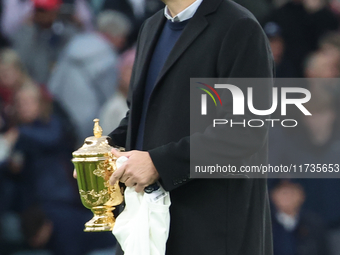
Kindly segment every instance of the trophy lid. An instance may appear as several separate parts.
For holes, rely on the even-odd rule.
[[[93,156],[102,155],[107,153],[110,152],[113,147],[110,146],[108,141],[109,137],[107,136],[102,136],[102,129],[99,124],[99,119],[94,119],[94,129],[93,127],[94,136],[87,137],[84,142],[83,146],[76,151],[71,154],[75,157],[86,156]]]

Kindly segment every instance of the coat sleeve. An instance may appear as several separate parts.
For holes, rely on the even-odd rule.
[[[268,125],[258,128],[231,128],[226,125],[218,129],[208,126],[204,132],[191,135],[183,138],[177,142],[173,142],[166,145],[149,150],[150,155],[155,166],[160,175],[160,181],[163,187],[169,191],[179,187],[189,181],[190,171],[190,152],[190,147],[201,148],[194,158],[206,157],[207,152],[212,159],[222,151],[230,164],[234,164],[242,162],[242,160],[250,157],[263,149],[267,142]],[[243,18],[235,22],[223,39],[217,61],[217,73],[219,78],[273,78],[273,63],[272,56],[267,39],[261,27],[254,19],[248,18]],[[270,108],[271,101],[270,96],[272,84],[261,87],[260,98],[264,106]],[[260,117],[249,113],[240,117],[232,116],[230,106],[223,109],[223,115],[225,119],[233,119],[238,122],[241,117],[244,120],[258,118]],[[260,116],[265,118],[268,116]]]

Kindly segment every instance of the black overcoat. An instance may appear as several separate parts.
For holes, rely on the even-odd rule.
[[[170,233],[167,244],[167,255],[272,255],[271,228],[266,179],[200,179],[190,180],[189,175],[190,123],[189,90],[190,78],[207,77],[273,77],[273,62],[267,39],[260,26],[251,13],[232,1],[226,0],[204,0],[186,27],[171,52],[158,78],[150,99],[146,118],[144,140],[144,149],[148,151],[160,176],[160,181],[164,188],[170,192],[172,204],[170,208],[171,220]],[[137,53],[132,75],[128,100],[129,111],[118,127],[110,135],[114,144],[126,147],[127,151],[134,149],[142,108],[143,92],[149,64],[155,45],[166,20],[162,10],[147,20],[141,28],[137,44]],[[227,135],[220,142],[232,161],[239,165],[252,163],[265,164],[267,151],[267,125],[262,128],[225,130]],[[203,148],[208,144],[198,136],[194,143]],[[269,87],[263,93],[268,95]],[[270,101],[268,96],[264,99]]]

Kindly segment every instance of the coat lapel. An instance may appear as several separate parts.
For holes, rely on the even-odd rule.
[[[154,49],[164,25],[164,23],[166,20],[163,14],[163,11],[159,11],[150,23],[151,23],[149,27],[143,31],[143,39],[141,39],[139,48],[140,56],[141,56],[137,64],[138,68],[137,69],[136,78],[137,84],[135,84],[134,89],[140,88],[144,88],[144,82],[145,82],[148,69],[152,56]]]
[[[167,59],[156,81],[156,87],[159,83],[159,82],[162,78],[169,70],[186,50],[190,45],[202,32],[205,28],[207,24],[206,20],[202,17],[199,18],[201,19],[196,20],[195,25],[196,25],[196,29],[192,29],[191,26],[190,21],[187,25],[187,26],[178,40],[174,46]]]
[[[165,22],[165,18],[162,11],[159,11],[156,15],[149,20],[150,23],[147,28],[145,28],[140,36],[139,40],[138,58],[136,58],[135,68],[134,73],[134,81],[132,85],[132,99],[130,108],[131,120],[131,139],[129,142],[129,149],[133,148],[136,141],[140,119],[142,114],[145,83],[148,70],[150,62],[152,57],[153,51],[157,42]]]
[[[219,4],[220,4],[221,0],[203,0],[202,4],[201,4],[196,13],[187,25],[182,34],[174,46],[158,77],[156,81],[156,85],[155,87],[159,85],[160,81],[169,70],[186,50],[193,42],[204,30],[208,25],[208,23],[205,17],[206,15],[215,11]]]
[[[141,116],[142,110],[145,83],[148,70],[154,49],[164,26],[166,19],[164,16],[163,11],[159,11],[155,16],[151,17],[147,22],[148,27],[144,29],[142,35],[140,35],[140,44],[138,49],[140,57],[136,63],[136,67],[134,80],[136,81],[134,85],[132,95],[133,99],[132,100],[134,107],[131,105],[131,135],[130,146],[132,149],[135,143]],[[219,4],[223,0],[204,0],[192,19],[188,24],[172,50],[159,75],[156,82],[155,88],[161,84],[161,80],[169,70],[193,42],[204,30],[208,25],[205,15],[215,11]],[[152,101],[152,92],[150,99]]]

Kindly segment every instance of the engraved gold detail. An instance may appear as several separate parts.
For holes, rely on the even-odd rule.
[[[93,172],[93,174],[99,177],[105,178],[105,174],[107,170],[105,168],[105,164],[104,162],[100,162],[98,165],[97,170],[96,168]]]
[[[80,190],[79,193],[86,203],[92,206],[98,206],[103,204],[106,202],[103,200],[108,200],[107,196],[108,192],[107,190],[102,190],[99,192],[98,193],[93,190],[89,191]],[[90,195],[90,200],[89,198]],[[93,201],[94,200],[96,201]]]

